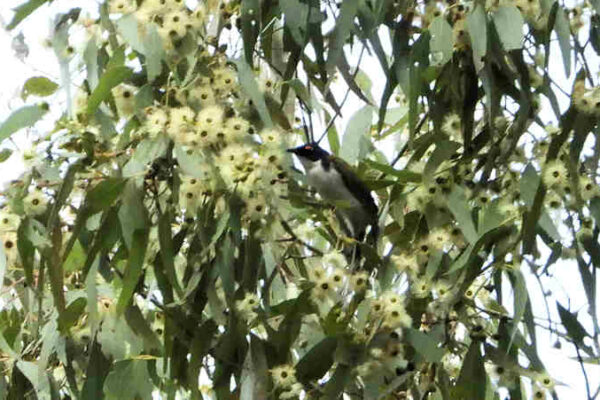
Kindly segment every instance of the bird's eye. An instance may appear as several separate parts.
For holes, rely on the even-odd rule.
[[[313,150],[312,146],[307,145],[306,147],[305,145],[305,150]]]

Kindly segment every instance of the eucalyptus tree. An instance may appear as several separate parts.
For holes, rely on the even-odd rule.
[[[351,0],[340,2],[308,0],[185,1],[181,0],[112,0],[58,13],[59,1],[29,0],[17,8],[7,29],[14,32],[33,12],[53,14],[53,32],[48,41],[61,72],[61,81],[34,75],[23,84],[23,107],[2,118],[0,161],[22,156],[26,171],[6,183],[0,195],[0,303],[1,398],[145,399],[154,397],[208,399],[488,399],[559,398],[540,355],[549,336],[580,363],[588,399],[598,398],[597,381],[587,372],[600,358],[596,268],[600,267],[598,170],[600,99],[597,58],[600,47],[600,2],[577,2],[573,9],[552,0],[429,1]],[[346,236],[334,211],[344,207],[316,196],[286,149],[315,140],[355,168],[358,177],[376,194],[380,235],[377,243],[361,243]],[[554,275],[573,277],[588,308],[578,312],[546,291]],[[15,150],[10,140],[28,131],[32,139],[30,149]],[[360,257],[348,258],[348,247],[359,246]]]

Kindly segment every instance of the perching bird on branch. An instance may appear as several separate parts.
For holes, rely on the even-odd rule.
[[[308,184],[314,188],[324,200],[331,202],[336,206],[336,214],[343,230],[346,235],[358,241],[364,241],[369,225],[368,241],[375,244],[378,233],[378,208],[373,199],[370,190],[362,180],[354,173],[349,165],[341,159],[328,153],[315,142],[310,142],[295,148],[286,150],[296,155],[301,162],[305,170]]]

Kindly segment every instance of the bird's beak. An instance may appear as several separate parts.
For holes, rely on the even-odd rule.
[[[294,153],[295,154],[297,150],[296,148],[290,148],[286,150],[286,151],[290,153]]]

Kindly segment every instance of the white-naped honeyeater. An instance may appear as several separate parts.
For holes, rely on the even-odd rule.
[[[314,188],[324,200],[331,202],[336,206],[336,215],[340,222],[340,226],[346,235],[358,241],[363,241],[367,233],[367,228],[370,227],[366,241],[374,245],[378,234],[378,208],[372,196],[370,190],[345,161],[327,152],[315,142],[311,142],[286,150],[297,156],[305,170],[308,185]]]

